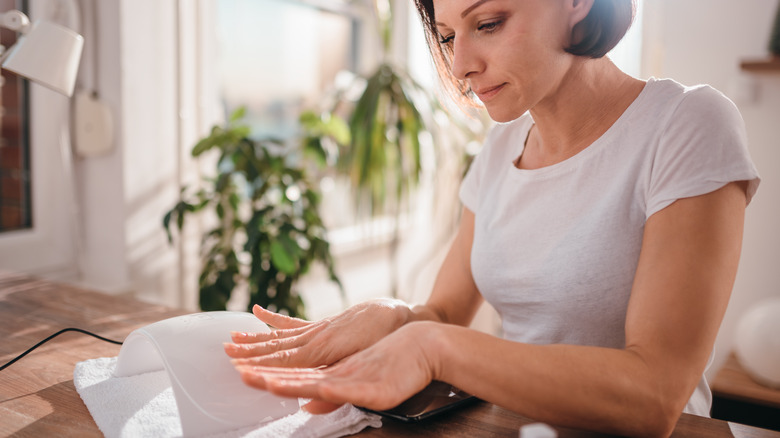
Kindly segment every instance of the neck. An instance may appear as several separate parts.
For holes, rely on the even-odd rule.
[[[532,156],[538,167],[562,161],[578,153],[596,140],[612,126],[639,94],[644,86],[644,82],[633,78],[619,70],[608,58],[590,59],[575,57],[572,66],[564,76],[553,94],[541,101],[530,110],[537,127],[529,140],[529,153],[533,150]]]

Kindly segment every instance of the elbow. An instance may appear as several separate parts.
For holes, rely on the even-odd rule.
[[[681,402],[679,397],[666,395],[653,396],[641,409],[641,412],[637,413],[634,424],[637,428],[629,435],[633,436],[652,437],[669,437],[673,432],[681,415],[687,399]]]
[[[627,436],[656,437],[669,437],[674,431],[685,407],[696,387],[701,375],[693,371],[673,370],[663,366],[655,366],[642,355],[634,351],[639,365],[634,369],[635,373],[631,373],[629,391],[631,400],[623,405],[629,408],[625,413],[631,420],[630,430],[625,431]]]
[[[640,421],[636,422],[641,427],[636,430],[636,434],[631,434],[636,436],[666,438],[672,434],[675,428],[681,412],[675,413],[659,413],[651,415],[643,415]]]

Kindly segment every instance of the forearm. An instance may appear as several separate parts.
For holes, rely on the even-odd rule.
[[[563,426],[634,436],[639,435],[669,435],[689,395],[684,388],[691,385],[677,385],[676,391],[660,384],[643,358],[632,351],[594,347],[563,345],[532,345],[508,341],[464,328],[437,324],[426,327],[422,331],[430,332],[431,365],[435,379],[450,383],[485,400],[520,413],[536,420]]]

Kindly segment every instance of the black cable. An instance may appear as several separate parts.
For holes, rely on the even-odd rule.
[[[122,345],[122,342],[109,339],[88,331],[82,329],[76,328],[66,328],[55,333],[44,339],[33,346],[13,359],[6,363],[0,366],[0,372],[25,356],[45,343],[56,337],[61,334],[69,331],[73,331],[85,334],[94,337],[103,341],[119,345]]]

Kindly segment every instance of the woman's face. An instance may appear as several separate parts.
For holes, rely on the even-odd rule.
[[[452,73],[459,79],[467,81],[477,96],[483,103],[493,119],[500,122],[507,122],[515,119],[553,94],[560,84],[569,68],[574,57],[563,50],[569,45],[573,16],[570,6],[571,1],[559,0],[434,0],[435,19],[441,41],[453,50]]]

